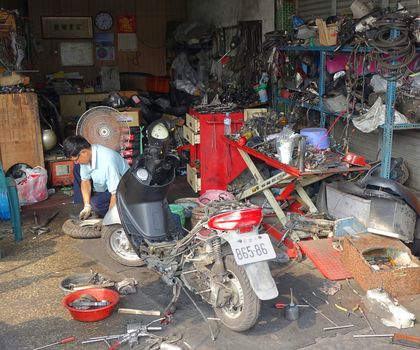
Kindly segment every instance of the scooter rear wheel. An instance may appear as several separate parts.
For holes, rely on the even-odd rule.
[[[143,260],[137,255],[130,243],[128,239],[122,226],[118,224],[114,224],[116,225],[103,226],[101,231],[102,235],[101,239],[102,239],[106,251],[111,258],[117,262],[125,266],[136,267],[143,266],[144,264]]]
[[[233,255],[227,255],[224,260],[227,273],[227,278],[224,283],[228,288],[232,290],[233,294],[230,300],[222,307],[214,307],[215,312],[225,326],[234,331],[241,332],[248,330],[254,326],[259,316],[260,310],[260,301],[251,287],[249,280],[243,267],[237,265]]]

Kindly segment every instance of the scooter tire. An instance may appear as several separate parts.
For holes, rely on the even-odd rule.
[[[62,229],[65,234],[73,238],[80,239],[85,239],[100,238],[101,236],[101,231],[90,226],[80,226],[81,220],[67,219],[62,226]]]
[[[420,257],[420,239],[418,238],[414,238],[414,241],[408,245],[411,250],[411,253],[415,256]]]
[[[235,258],[231,255],[227,255],[224,259],[225,267],[229,274],[231,274],[239,283],[242,290],[243,299],[244,299],[241,312],[233,317],[229,317],[229,312],[225,311],[226,306],[222,308],[218,307],[214,307],[214,311],[224,325],[231,330],[238,332],[243,332],[253,327],[257,321],[260,313],[261,302],[253,290],[244,268],[236,264]]]
[[[134,267],[140,267],[145,265],[144,261],[139,257],[135,253],[133,249],[133,254],[128,253],[121,255],[115,250],[115,241],[116,241],[114,236],[116,231],[122,229],[122,226],[118,224],[113,224],[115,225],[102,226],[102,236],[101,238],[106,250],[107,254],[115,261],[125,266]],[[112,242],[113,239],[114,245]]]

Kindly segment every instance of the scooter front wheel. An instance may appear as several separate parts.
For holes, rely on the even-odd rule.
[[[214,307],[215,312],[225,326],[234,331],[241,332],[248,330],[254,326],[259,316],[260,310],[260,301],[251,287],[250,282],[243,267],[237,265],[233,256],[231,255],[227,255],[224,260],[225,266],[227,273],[223,283],[232,293],[228,301],[221,307]]]
[[[117,262],[123,265],[132,267],[136,267],[143,266],[144,264],[143,260],[137,255],[130,243],[122,226],[118,224],[114,224],[116,225],[103,226],[101,231],[102,235],[101,239],[102,239],[106,251],[111,258]]]

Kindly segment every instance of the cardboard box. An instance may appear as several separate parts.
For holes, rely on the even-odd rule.
[[[420,262],[416,257],[412,255],[408,247],[400,241],[396,239],[370,234],[365,234],[358,236],[348,236],[344,238],[343,252],[342,261],[347,271],[351,273],[360,286],[365,290],[377,288],[383,288],[393,296],[398,296],[416,294],[420,294]],[[392,258],[396,265],[395,267],[388,269],[376,269],[366,261],[368,256],[377,255],[383,255],[385,251],[386,256],[391,256],[396,252],[409,263],[407,267],[403,266],[399,267],[398,259]]]
[[[321,19],[316,19],[316,24],[318,28],[319,37],[320,45],[323,46],[329,46],[336,45],[337,43],[337,24],[331,24],[327,25],[325,21]]]
[[[122,115],[120,119],[121,122],[125,122],[127,123],[129,127],[139,127],[141,122],[141,109],[139,108],[127,108],[125,109],[120,109],[119,111]]]

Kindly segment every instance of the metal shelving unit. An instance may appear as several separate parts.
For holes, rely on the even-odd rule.
[[[320,71],[318,84],[319,88],[319,104],[317,105],[293,101],[279,96],[278,90],[275,94],[275,108],[278,109],[278,104],[282,103],[287,105],[296,104],[301,107],[311,109],[320,112],[320,126],[325,127],[327,115],[337,115],[337,113],[332,113],[324,109],[325,79],[326,58],[329,53],[350,53],[355,49],[351,46],[345,46],[336,51],[336,46],[313,46],[309,47],[299,46],[284,46],[279,48],[281,51],[308,52],[319,52],[320,56]],[[394,125],[394,108],[396,96],[397,84],[395,81],[387,81],[385,124],[381,128],[383,129],[382,152],[382,157],[381,176],[385,178],[389,178],[392,153],[393,130],[420,129],[420,124],[398,124]],[[360,47],[357,51],[361,53],[368,52],[372,49],[368,47]]]

